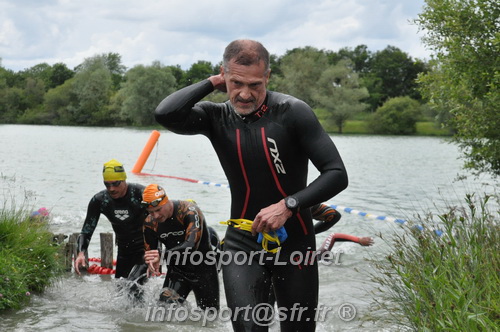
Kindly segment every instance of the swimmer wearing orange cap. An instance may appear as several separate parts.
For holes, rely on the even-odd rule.
[[[160,273],[160,259],[162,255],[159,250],[159,241],[167,248],[163,255],[168,269],[163,286],[165,288],[160,296],[160,300],[170,303],[175,302],[184,302],[191,290],[193,291],[198,305],[201,309],[210,308],[219,309],[219,284],[214,252],[210,243],[210,238],[204,215],[195,202],[186,200],[171,200],[163,188],[157,184],[150,184],[145,189],[142,196],[142,203],[149,214],[144,224],[145,262],[148,267],[148,274],[156,275]],[[191,259],[196,254],[196,259]]]

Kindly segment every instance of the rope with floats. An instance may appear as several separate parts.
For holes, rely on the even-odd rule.
[[[347,213],[356,215],[372,219],[378,220],[382,220],[394,222],[402,225],[406,224],[408,221],[404,219],[385,216],[381,216],[375,215],[365,212],[360,211],[350,208],[342,206],[336,205],[331,205],[329,206],[338,211],[343,211]],[[443,235],[443,231],[437,229],[433,231],[436,235],[441,236]],[[420,225],[413,226],[421,231],[425,230],[424,229],[424,227]]]
[[[404,219],[387,216],[379,215],[375,215],[370,213],[364,212],[351,208],[343,206],[337,205],[328,205],[338,211],[343,211],[347,213],[352,214],[371,219],[377,220],[388,221],[396,223],[402,225],[406,224],[408,221]],[[188,182],[224,188],[229,188],[229,184],[222,184],[216,183],[209,181],[204,181],[198,180],[182,177],[163,175],[159,174],[141,173],[137,173],[137,175],[151,176],[168,178],[175,179]],[[442,236],[443,231],[437,229],[433,231],[437,236]],[[422,231],[424,230],[424,227],[420,225],[415,225],[414,227]]]
[[[159,131],[153,130],[149,139],[134,167],[132,173],[142,176],[149,176],[169,178],[188,182],[223,188],[230,188],[228,184],[222,184],[209,181],[202,181],[183,177],[171,176],[159,174],[141,173],[143,167],[160,135]],[[369,213],[346,207],[337,205],[329,205],[333,208],[339,211],[343,211],[350,214],[354,214],[359,216],[377,220],[389,221],[404,225],[408,221],[404,219],[385,216],[374,215]],[[440,230],[434,230],[435,234],[440,236],[444,233]],[[415,225],[414,227],[422,231],[424,227],[420,225]]]
[[[202,184],[210,186],[220,187],[225,188],[229,188],[229,185],[225,184],[221,184],[208,181],[202,181],[183,177],[171,176],[159,174],[141,173],[136,173],[136,175],[145,176],[150,176],[168,178],[175,179],[188,182]]]
[[[87,272],[91,274],[105,274],[109,275],[117,273],[115,269],[114,269],[103,267],[96,264],[93,264],[88,267]],[[89,258],[88,261],[91,262],[96,262],[100,263],[101,262],[101,258]],[[116,265],[116,260],[113,260],[113,265]]]
[[[353,214],[371,219],[381,220],[385,220],[398,223],[400,224],[404,224],[408,221],[403,219],[385,216],[380,216],[371,214],[366,212],[362,212],[354,209],[342,206],[336,205],[331,205],[329,206],[338,211],[343,211],[350,214]]]
[[[365,212],[363,212],[350,208],[338,205],[331,205],[329,206],[339,211],[343,211],[350,214],[353,214],[372,219],[389,221],[394,222],[400,224],[404,224],[408,221],[404,219],[385,216],[376,215]],[[148,176],[161,177],[175,179],[188,182],[212,186],[226,188],[230,188],[228,184],[222,184],[209,181],[204,181],[198,180],[182,177],[163,175],[159,174],[141,173],[137,173],[136,175],[144,176]]]

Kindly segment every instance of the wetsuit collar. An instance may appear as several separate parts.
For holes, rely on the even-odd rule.
[[[267,104],[267,100],[268,98],[266,94],[266,99],[265,99],[263,104],[256,110],[250,114],[249,115],[241,116],[240,114],[240,116],[245,123],[252,123],[256,121],[262,117],[268,110]]]

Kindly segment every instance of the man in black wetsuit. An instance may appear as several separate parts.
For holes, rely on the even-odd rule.
[[[210,243],[210,237],[203,213],[194,201],[182,200],[170,200],[163,188],[154,183],[146,187],[143,194],[143,203],[146,207],[149,214],[144,225],[145,261],[148,267],[148,274],[155,275],[159,274],[160,257],[163,256],[167,263],[167,271],[160,300],[169,303],[177,301],[183,303],[192,289],[199,308],[219,310],[219,282],[215,254]],[[158,246],[159,241],[165,246],[166,251],[160,254]]]
[[[103,171],[104,184],[106,188],[93,196],[89,203],[85,220],[77,242],[78,248],[78,254],[74,264],[75,271],[80,275],[79,266],[85,266],[85,253],[88,247],[94,231],[98,223],[101,214],[105,215],[111,223],[116,236],[116,240],[118,248],[116,271],[115,278],[126,278],[134,265],[143,263],[144,255],[143,225],[146,215],[146,210],[141,204],[144,187],[143,185],[125,182],[127,177],[122,164],[113,159],[104,164]]]
[[[155,114],[157,121],[172,132],[189,135],[202,134],[209,138],[218,156],[231,188],[231,219],[253,220],[252,233],[229,226],[224,239],[224,252],[231,254],[245,254],[248,258],[247,264],[239,264],[235,260],[223,265],[223,277],[228,306],[236,316],[232,322],[234,331],[268,331],[269,317],[259,318],[252,315],[253,311],[269,300],[269,286],[273,284],[280,313],[281,331],[315,331],[315,314],[318,303],[318,269],[317,262],[300,261],[300,257],[316,249],[315,236],[309,207],[331,198],[346,188],[348,183],[347,174],[341,158],[333,142],[321,126],[311,108],[301,100],[266,89],[270,74],[268,51],[259,42],[248,40],[237,40],[226,46],[221,73],[173,93],[160,103]],[[257,233],[279,230],[283,225],[288,235],[279,252],[279,258],[270,253],[262,253],[262,247],[257,241]],[[229,101],[223,103],[201,102],[203,98],[215,89],[228,92]],[[319,177],[307,185],[308,165],[310,160],[320,172]],[[300,308],[300,315],[292,308]]]

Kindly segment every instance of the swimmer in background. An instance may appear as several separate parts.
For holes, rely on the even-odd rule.
[[[341,219],[341,214],[335,209],[323,203],[311,207],[312,218],[319,221],[314,226],[315,233],[316,235],[329,229],[337,223]],[[357,243],[363,246],[371,246],[374,242],[372,237],[359,237],[347,234],[339,233],[331,233],[325,240],[321,246],[317,250],[319,258],[325,252],[331,250],[335,242],[352,242]]]
[[[30,216],[31,221],[42,222],[48,221],[50,213],[48,209],[44,207],[42,207],[37,210],[32,212]]]
[[[74,263],[75,272],[80,275],[80,267],[86,267],[86,260],[85,255],[87,251],[93,234],[97,226],[101,215],[105,216],[110,222],[116,237],[116,241],[118,248],[115,278],[127,278],[134,265],[143,263],[144,249],[143,224],[147,214],[145,209],[141,204],[144,185],[126,182],[127,176],[123,164],[114,159],[103,164],[103,184],[106,188],[100,191],[92,197],[88,205],[86,217],[77,241],[78,254]]]

